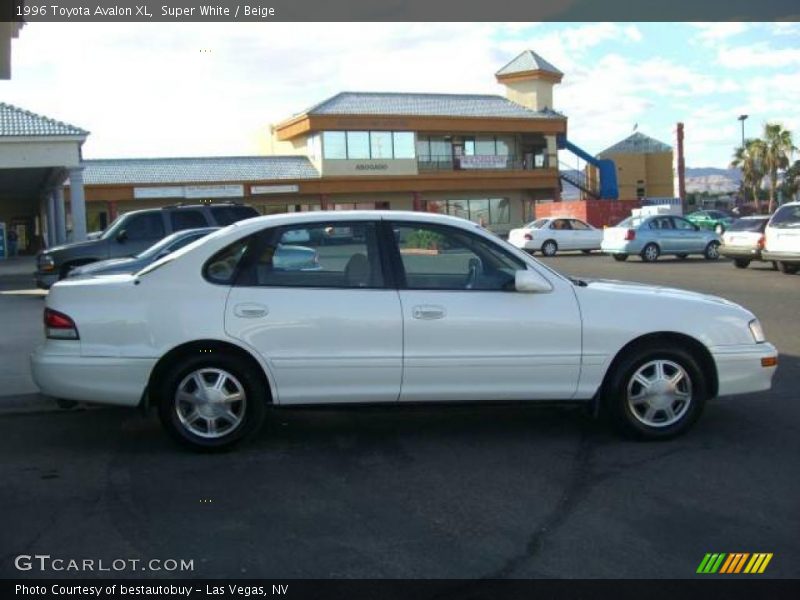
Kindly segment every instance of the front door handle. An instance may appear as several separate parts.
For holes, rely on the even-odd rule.
[[[423,320],[435,320],[444,318],[446,314],[444,307],[431,305],[418,305],[413,308],[412,313],[413,318]]]
[[[246,318],[257,318],[262,317],[268,314],[268,308],[263,305],[251,303],[246,303],[242,304],[237,304],[234,308],[234,314],[239,317]]]

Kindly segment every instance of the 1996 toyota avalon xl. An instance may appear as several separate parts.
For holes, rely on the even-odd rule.
[[[197,449],[224,448],[257,431],[269,405],[539,400],[586,401],[606,412],[622,431],[643,438],[668,438],[684,432],[696,421],[709,397],[769,390],[777,362],[777,350],[765,340],[760,323],[749,311],[724,299],[678,290],[606,281],[581,281],[565,277],[471,222],[433,214],[373,211],[274,215],[246,220],[209,235],[133,274],[61,281],[50,290],[45,310],[46,343],[32,355],[33,377],[44,393],[64,399],[128,406],[155,404],[166,429],[176,439]],[[303,263],[275,261],[283,245],[303,246],[316,256],[313,270]],[[331,244],[326,233],[345,227],[352,235]]]

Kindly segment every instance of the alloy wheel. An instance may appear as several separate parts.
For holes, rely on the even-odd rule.
[[[632,416],[646,426],[654,428],[663,428],[674,424],[684,417],[692,402],[692,383],[688,373],[680,364],[669,360],[660,359],[650,361],[639,367],[629,380],[627,387],[627,403]]]
[[[175,393],[174,406],[180,423],[186,430],[199,437],[207,439],[214,439],[222,437],[230,433],[240,426],[245,415],[247,398],[244,388],[240,381],[229,372],[216,368],[201,368],[190,373],[180,382]]]

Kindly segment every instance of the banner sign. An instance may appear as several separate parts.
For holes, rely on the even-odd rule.
[[[460,157],[460,165],[462,169],[506,169],[509,157],[505,156],[481,155],[479,156],[464,156]]]

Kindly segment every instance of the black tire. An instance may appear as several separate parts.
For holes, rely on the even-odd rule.
[[[613,258],[617,261],[619,262],[623,262],[627,260],[628,258],[628,254],[612,254]]]
[[[681,254],[676,254],[676,257],[681,260],[685,260],[688,258],[688,254],[684,253],[679,253]]]
[[[586,249],[585,249],[581,252],[585,255],[590,255],[592,252],[592,250]]]
[[[236,356],[223,352],[205,354],[183,357],[168,368],[161,370],[164,374],[160,381],[154,381],[154,399],[157,404],[160,420],[170,437],[192,450],[204,452],[226,450],[259,430],[265,418],[268,401],[268,394],[262,379],[247,362]],[[223,424],[228,423],[230,430],[216,437],[205,437],[192,431],[181,420],[179,413],[183,414],[184,408],[180,407],[177,397],[178,387],[192,375],[201,370],[218,370],[231,375],[243,389],[245,399],[239,407],[240,422],[235,426],[224,416],[217,416],[209,418],[198,416],[205,421],[213,420],[218,425],[221,419]],[[213,378],[213,371],[205,374]]]
[[[778,269],[778,265],[777,261],[771,261],[772,269],[772,270],[777,271]]]
[[[685,433],[700,417],[709,394],[709,387],[697,360],[691,353],[673,343],[648,343],[632,348],[614,362],[604,384],[602,394],[602,407],[606,416],[617,431],[626,436],[644,440],[666,440]],[[663,414],[663,423],[647,424],[646,417],[647,403],[640,409],[634,401],[629,401],[629,385],[632,392],[642,385],[632,379],[639,372],[648,373],[648,366],[656,361],[660,361],[679,366],[686,375],[679,385],[684,386],[688,377],[689,398],[681,408],[676,410],[674,422],[669,422],[669,416],[663,408],[655,410],[654,415],[650,420],[655,422],[659,413]],[[678,371],[668,371],[672,375]]]
[[[660,249],[657,244],[653,243],[648,243],[642,250],[640,254],[641,257],[644,262],[653,262],[657,261],[660,254]]]
[[[558,244],[553,240],[547,240],[542,244],[541,251],[543,255],[547,257],[551,257],[555,256],[558,250]]]
[[[720,256],[719,250],[720,244],[716,241],[711,241],[706,247],[704,251],[704,258],[707,260],[718,260]]]
[[[734,259],[734,263],[735,267],[740,269],[744,269],[748,267],[751,261],[748,259]]]
[[[797,273],[799,266],[787,263],[783,261],[778,261],[778,266],[781,272],[785,274],[793,274]]]

